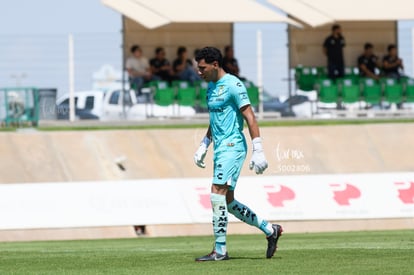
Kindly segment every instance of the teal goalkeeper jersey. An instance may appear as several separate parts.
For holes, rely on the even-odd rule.
[[[243,133],[243,117],[240,108],[249,104],[250,104],[246,88],[242,82],[236,77],[230,74],[226,74],[215,83],[210,81],[207,92],[207,101],[210,118],[210,124],[213,142],[214,142],[214,151],[217,152],[232,150],[246,150],[247,148],[245,137]]]

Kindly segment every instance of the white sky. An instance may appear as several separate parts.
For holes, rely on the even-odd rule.
[[[0,34],[58,34],[71,32],[76,33],[103,32],[118,32],[121,28],[121,23],[120,15],[114,11],[101,4],[100,0],[16,0],[8,1],[2,0],[0,3],[1,16],[0,17]]]
[[[75,47],[75,90],[86,90],[92,88],[92,73],[98,70],[103,64],[110,64],[121,69],[121,15],[101,4],[100,0],[14,0],[12,1],[0,1],[0,8],[1,12],[0,21],[0,87],[11,86],[35,86],[39,88],[57,88],[60,96],[68,91],[68,36],[70,32],[74,35]]]

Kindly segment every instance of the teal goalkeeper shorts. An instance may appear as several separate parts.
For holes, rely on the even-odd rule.
[[[230,184],[229,190],[234,190],[246,157],[246,151],[221,151],[223,152],[218,152],[214,154],[214,167],[213,184],[226,185],[230,180]]]

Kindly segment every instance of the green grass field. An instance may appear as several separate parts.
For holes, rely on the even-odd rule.
[[[200,263],[194,261],[194,258],[210,252],[212,245],[212,237],[144,238],[113,240],[65,241],[0,243],[0,274],[414,274],[414,231],[380,231],[374,232],[285,234],[280,238],[278,251],[273,259],[265,259],[266,241],[262,235],[230,235],[228,239],[229,261]]]

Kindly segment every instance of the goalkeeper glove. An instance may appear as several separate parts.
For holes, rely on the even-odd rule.
[[[250,170],[254,169],[257,175],[258,174],[262,174],[264,170],[268,167],[268,163],[265,157],[260,137],[257,137],[252,140],[253,150],[253,151],[251,159],[249,166]]]
[[[194,160],[195,164],[201,168],[205,168],[204,158],[205,158],[207,151],[207,149],[211,142],[209,138],[208,137],[204,137],[201,143],[194,156]]]

